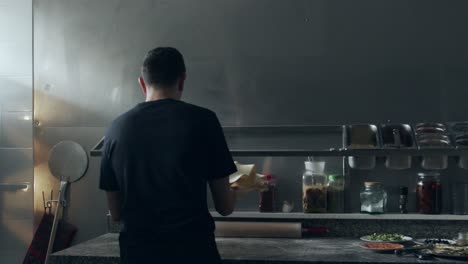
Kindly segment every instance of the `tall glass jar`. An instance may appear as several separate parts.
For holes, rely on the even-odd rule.
[[[382,184],[378,182],[364,182],[364,189],[360,192],[361,208],[361,213],[377,214],[381,214],[385,213],[386,209],[387,201],[387,193],[382,186]]]
[[[328,179],[327,200],[327,212],[332,213],[344,213],[344,179],[343,175],[329,175]]]
[[[321,161],[305,161],[305,167],[306,169],[303,175],[303,213],[326,213],[327,209],[327,180],[324,171],[325,162]]]
[[[419,213],[428,214],[440,214],[442,210],[442,188],[439,177],[439,173],[433,172],[427,173],[419,173],[416,191],[417,200],[417,209]]]

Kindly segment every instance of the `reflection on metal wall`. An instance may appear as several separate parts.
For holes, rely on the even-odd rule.
[[[33,233],[33,182],[32,101],[32,14],[32,0],[5,0],[0,2],[0,238],[0,263],[21,263],[31,240]]]
[[[318,1],[300,0],[292,2],[263,0],[217,1],[212,0],[196,1],[187,0],[165,1],[138,0],[129,2],[113,0],[97,1],[73,1],[46,0],[36,2],[35,67],[35,85],[38,96],[36,114],[47,126],[105,126],[120,113],[128,109],[142,99],[136,80],[142,58],[147,50],[156,46],[167,45],[178,47],[186,57],[188,69],[186,99],[197,104],[205,105],[218,112],[225,125],[292,124],[340,123],[394,120],[431,120],[464,119],[462,113],[468,110],[462,99],[467,97],[468,73],[468,35],[464,33],[468,18],[464,12],[468,7],[465,1],[439,1],[429,5],[421,1]]]
[[[462,120],[468,109],[465,99],[468,95],[468,36],[466,32],[468,1],[438,1],[428,5],[425,1],[319,0],[280,1],[276,0],[197,1],[189,0],[156,1],[152,0],[119,1],[115,0],[92,1],[86,0],[42,0],[35,2],[35,114],[42,127],[37,130],[35,141],[38,146],[36,175],[45,186],[53,181],[43,167],[44,155],[50,146],[62,139],[72,139],[89,148],[100,139],[106,126],[119,114],[127,110],[143,99],[136,82],[141,61],[146,51],[157,46],[176,46],[185,55],[188,71],[185,100],[208,107],[217,112],[223,125],[279,125],[334,124],[377,121]],[[102,195],[97,189],[98,160],[93,159],[87,176],[76,185],[77,208],[90,210],[86,218],[71,209],[72,222],[80,227],[77,240],[87,239],[104,231],[105,204]],[[276,158],[275,164],[282,164],[280,175],[285,171],[300,172],[301,158],[290,162],[286,159]]]

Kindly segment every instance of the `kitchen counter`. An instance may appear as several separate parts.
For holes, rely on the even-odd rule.
[[[217,238],[218,247],[224,263],[235,263],[239,264],[246,263],[269,263],[280,264],[293,263],[297,264],[304,263],[344,263],[348,264],[353,263],[436,263],[440,264],[451,263],[467,263],[467,262],[443,259],[436,259],[432,261],[419,261],[414,257],[408,257],[400,258],[392,254],[385,254],[373,253],[358,246],[360,242],[354,239],[329,238],[311,239],[277,239],[255,238]],[[54,254],[50,257],[50,264],[119,264],[118,234],[109,233],[91,240]]]

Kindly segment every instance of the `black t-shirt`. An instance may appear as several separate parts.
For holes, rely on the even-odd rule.
[[[140,104],[114,121],[106,134],[101,166],[100,189],[120,192],[122,209],[122,222],[127,233],[140,234],[144,233],[173,236],[178,234],[197,233],[213,233],[214,223],[207,206],[207,182],[214,179],[226,177],[235,172],[236,168],[229,151],[218,119],[212,111],[173,99],[164,99]]]

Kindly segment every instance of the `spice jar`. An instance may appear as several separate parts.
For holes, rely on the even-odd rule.
[[[387,201],[387,193],[382,186],[381,182],[364,182],[364,189],[360,192],[361,208],[361,213],[378,214],[385,213],[386,209]]]
[[[417,209],[419,213],[428,214],[440,214],[442,207],[442,188],[439,177],[439,173],[433,172],[428,173],[419,173],[418,175],[419,179],[418,179],[416,191],[417,200]]]
[[[303,213],[326,213],[327,207],[327,180],[324,171],[325,162],[321,161],[305,161],[305,167],[306,169],[303,175]]]
[[[329,175],[328,179],[327,200],[327,207],[328,205],[327,211],[330,213],[344,213],[344,179],[343,175]]]
[[[276,198],[277,194],[276,179],[270,174],[268,174],[264,176],[266,180],[265,183],[264,188],[260,193],[259,211],[262,212],[275,212],[276,208]]]

